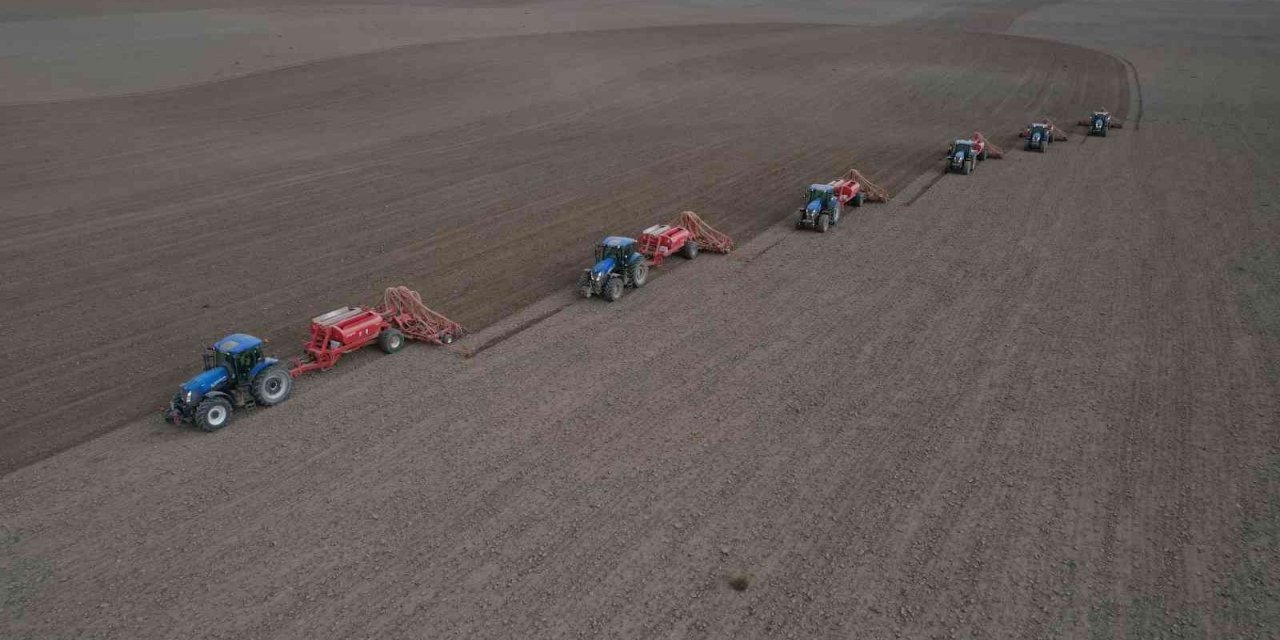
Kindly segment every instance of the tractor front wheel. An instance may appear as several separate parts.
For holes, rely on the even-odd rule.
[[[645,262],[641,261],[632,267],[632,284],[634,288],[642,288],[647,282],[649,267]]]
[[[964,175],[969,175],[973,172],[974,166],[974,160],[971,158],[964,162],[962,171]]]
[[[194,421],[199,428],[206,432],[212,432],[217,431],[225,427],[230,423],[232,415],[232,408],[230,402],[220,396],[203,399],[198,405],[194,415]]]
[[[582,298],[591,298],[593,291],[593,284],[592,279],[588,273],[584,272],[580,276],[577,282],[577,287]]]
[[[817,230],[821,233],[826,233],[830,227],[831,221],[830,215],[824,213],[819,216],[817,226]]]
[[[610,279],[606,284],[603,291],[605,299],[610,302],[614,302],[622,297],[624,287],[621,279],[616,277]]]
[[[694,241],[690,240],[685,243],[681,250],[681,253],[684,258],[691,260],[697,257],[699,250],[699,245]]]
[[[405,337],[399,330],[392,328],[387,328],[379,334],[378,339],[379,348],[386,354],[394,354],[403,348],[405,344]]]
[[[254,379],[250,390],[256,403],[265,407],[273,406],[284,402],[291,394],[293,379],[286,369],[278,365],[274,365],[262,371]]]

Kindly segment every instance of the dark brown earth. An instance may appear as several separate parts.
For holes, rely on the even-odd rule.
[[[981,128],[1004,140],[1034,113],[1068,118],[1096,104],[1127,104],[1127,84],[1121,63],[1102,54],[1027,40],[908,30],[772,24],[626,30],[481,40],[403,48],[299,66],[185,89],[127,97],[0,107],[3,216],[10,232],[0,243],[6,280],[0,287],[0,316],[11,366],[0,378],[9,398],[0,407],[4,469],[11,470],[155,410],[196,365],[201,347],[229,331],[246,331],[272,339],[279,354],[292,357],[305,337],[306,319],[339,305],[367,302],[385,285],[405,283],[421,291],[430,303],[471,328],[480,328],[570,283],[600,236],[632,233],[690,207],[744,240],[789,214],[804,186],[856,164],[894,188],[936,165],[948,139]],[[845,52],[837,59],[828,54],[834,41]]]
[[[65,175],[42,174],[33,161],[5,162],[5,213],[31,207],[87,248],[97,229],[125,246],[109,258],[60,263],[3,284],[6,306],[69,308],[120,291],[95,309],[114,322],[146,317],[130,303],[148,300],[167,315],[136,338],[103,333],[130,361],[130,380],[167,377],[118,395],[122,416],[132,396],[161,400],[209,335],[240,327],[288,342],[300,319],[404,280],[480,331],[452,350],[417,346],[393,357],[361,352],[333,372],[304,379],[289,404],[249,414],[213,436],[141,419],[0,477],[0,638],[561,638],[565,637],[1028,638],[1280,638],[1280,285],[1280,163],[1270,157],[1280,90],[1261,81],[1280,71],[1280,14],[1262,2],[1213,11],[1204,3],[1112,5],[1075,3],[863,3],[836,13],[848,22],[877,22],[907,4],[914,13],[896,28],[768,24],[644,29],[481,40],[386,51],[145,96],[3,108],[26,119],[4,132],[32,147],[57,118],[115,122],[56,146]],[[641,227],[683,208],[696,208],[746,241],[735,254],[676,264],[618,303],[576,300],[569,285],[598,234]],[[945,139],[981,127],[1002,142],[1038,111],[1067,122],[1100,101],[1126,114],[1125,129],[983,164],[973,176],[939,176]],[[900,192],[891,204],[864,208],[828,235],[793,231],[788,215],[804,182],[828,178],[853,163]],[[164,159],[146,170],[87,160],[108,131]],[[352,251],[321,257],[272,235],[301,234],[316,246],[334,246],[320,229],[355,213],[370,226],[340,234]],[[5,268],[25,269],[45,236],[15,215],[27,241],[3,240]],[[223,300],[179,288],[201,261],[222,260],[226,236],[238,252],[205,281]],[[6,369],[6,408],[45,389]],[[47,380],[74,380],[94,359],[69,357]],[[957,33],[980,27],[1089,46],[1103,54],[1045,40]],[[288,276],[276,286],[246,280],[270,266]],[[37,347],[6,337],[5,350],[30,360]],[[162,338],[172,353],[137,351]],[[231,231],[192,226],[216,217]],[[525,73],[500,71],[496,55]]]

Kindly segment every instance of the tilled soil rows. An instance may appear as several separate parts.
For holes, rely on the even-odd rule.
[[[8,231],[0,241],[0,325],[4,325],[0,469],[9,471],[154,411],[196,366],[203,345],[235,329],[266,336],[279,356],[296,355],[309,317],[344,304],[367,302],[384,286],[404,283],[422,292],[428,303],[472,328],[481,328],[571,283],[601,235],[632,232],[691,208],[740,239],[748,239],[791,213],[804,186],[856,166],[894,190],[941,164],[947,140],[980,128],[1006,144],[1022,123],[1041,114],[1067,120],[1097,105],[1124,111],[1128,88],[1122,63],[1098,52],[1021,38],[909,29],[767,24],[643,29],[491,39],[410,47],[320,62],[176,90],[123,97],[0,107],[0,216]]]
[[[703,256],[613,304],[558,292],[471,338],[475,358],[442,349],[415,348],[309,381],[290,404],[254,413],[214,437],[140,422],[0,479],[0,507],[14,536],[4,554],[48,571],[13,630],[29,634],[93,633],[106,638],[235,637],[265,638],[872,637],[1075,638],[1121,628],[1226,632],[1204,612],[1238,556],[1240,507],[1259,502],[1248,480],[1275,440],[1264,426],[1276,413],[1245,318],[1234,308],[1226,270],[1207,269],[1250,228],[1246,222],[1176,212],[1196,186],[1167,181],[1168,165],[1141,171],[1139,160],[1191,149],[1206,158],[1206,178],[1230,184],[1244,164],[1200,139],[1168,132],[1056,144],[1047,154],[1016,152],[970,176],[920,177],[889,205],[865,208],[825,236],[772,225],[730,257]],[[741,593],[727,583],[740,574],[748,583]],[[1203,275],[1181,279],[1176,264]]]

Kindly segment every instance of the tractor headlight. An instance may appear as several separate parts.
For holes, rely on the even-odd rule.
[[[604,273],[602,270],[601,272],[597,272],[593,275],[593,279],[598,282],[599,281],[603,279]]]
[[[191,404],[193,400],[194,396],[194,390],[187,390],[182,393],[182,399],[185,404]]]

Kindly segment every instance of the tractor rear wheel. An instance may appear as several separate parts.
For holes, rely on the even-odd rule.
[[[378,337],[379,348],[386,354],[394,354],[403,348],[405,344],[405,337],[399,330],[392,328],[387,328],[380,333]]]
[[[632,267],[632,284],[634,288],[642,288],[647,282],[649,266],[645,262],[641,261]]]
[[[830,223],[831,219],[829,214],[824,214],[819,215],[817,226],[817,230],[821,233],[826,233],[830,227]]]
[[[980,161],[984,161],[987,159],[988,155],[988,150],[984,147],[983,151],[978,155],[978,160]]]
[[[694,241],[688,240],[681,249],[681,253],[684,258],[691,260],[697,257],[699,250],[699,245]]]
[[[217,431],[225,427],[230,423],[232,415],[232,408],[230,402],[220,396],[203,399],[198,405],[194,415],[194,423],[205,432],[212,432]]]
[[[291,394],[293,379],[286,369],[278,365],[274,365],[265,369],[254,378],[251,387],[251,392],[257,405],[268,407],[283,403]]]
[[[610,302],[616,301],[622,297],[624,287],[621,278],[614,277],[609,280],[604,287],[603,293],[606,300]]]

